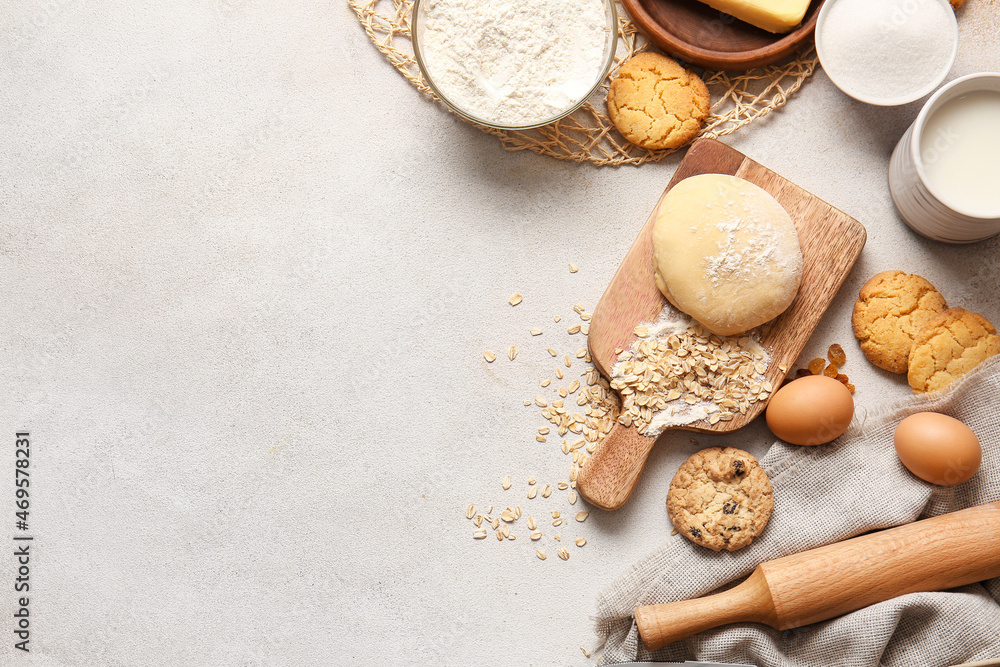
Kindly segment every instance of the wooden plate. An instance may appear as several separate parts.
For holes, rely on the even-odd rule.
[[[745,70],[774,62],[790,54],[814,33],[819,10],[825,0],[812,0],[800,26],[785,34],[771,33],[734,18],[696,0],[621,0],[624,6],[637,26],[654,44],[667,53],[680,59],[713,70]]]
[[[803,255],[802,278],[798,293],[786,311],[758,329],[760,344],[769,352],[770,361],[764,377],[776,388],[780,386],[856,261],[867,239],[863,224],[739,152],[715,140],[705,139],[695,142],[675,172],[663,195],[682,179],[698,174],[713,173],[734,175],[754,183],[775,197],[790,215],[798,233]],[[654,321],[668,304],[656,286],[654,276],[652,230],[655,217],[655,207],[593,312],[587,340],[594,364],[607,378],[618,357],[617,349],[628,349],[635,338],[634,327],[641,323]],[[640,434],[636,428],[616,424],[579,473],[576,488],[587,502],[603,509],[616,509],[626,502],[636,484],[655,440]],[[766,403],[758,402],[731,421],[714,424],[699,422],[669,428],[709,433],[728,433],[743,427],[764,411]]]

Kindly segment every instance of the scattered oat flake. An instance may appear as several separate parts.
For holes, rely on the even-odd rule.
[[[536,484],[536,479],[533,477],[529,477],[528,482],[529,485],[533,485]]]
[[[541,442],[543,443],[547,441],[546,437],[542,435],[536,435],[536,441]]]
[[[576,546],[581,547],[585,546],[587,542],[588,541],[584,538],[578,538],[575,542]]]
[[[581,522],[585,521],[589,515],[589,511],[579,511],[575,516],[576,521]]]
[[[550,485],[547,484],[543,489],[542,494],[543,498],[548,498],[551,494],[552,490]]]
[[[515,360],[518,350],[516,345],[511,345],[508,350],[508,356],[511,361]]]
[[[634,333],[637,337],[644,338],[648,336],[649,332],[648,327],[641,325],[634,327]]]
[[[501,518],[505,523],[509,523],[515,521],[517,517],[509,508],[504,510],[501,514]]]
[[[526,497],[530,500],[535,498],[537,493],[537,487],[530,487]]]
[[[544,561],[546,558],[545,552],[541,550],[536,550],[536,555],[539,559]]]
[[[523,402],[524,406],[530,406],[532,405],[532,401],[530,400],[526,400]]]
[[[540,396],[536,396],[534,400],[535,400],[535,404],[539,407],[547,407],[548,405],[547,401],[542,397]]]
[[[542,537],[542,533],[539,531],[535,531],[530,534],[530,538],[532,541],[536,541]]]
[[[564,548],[566,547],[560,547],[557,551],[557,555],[564,561],[568,560],[570,557],[569,551]]]
[[[468,504],[466,510],[466,519],[473,519],[476,514],[476,509],[474,504]]]
[[[529,529],[530,530],[535,530],[536,528],[536,523],[533,517],[529,516],[527,521],[527,525]]]
[[[503,478],[501,485],[504,490],[508,490],[511,486],[511,479],[509,475],[508,475]]]
[[[569,270],[571,273],[575,273],[578,271],[578,267],[575,264],[571,263],[569,265]]]
[[[576,352],[576,357],[581,359],[587,356],[587,352],[586,348],[581,348]]]
[[[542,334],[543,332],[541,329],[537,328],[532,328],[531,327],[530,332],[532,336],[537,336]]]
[[[581,325],[574,325],[570,327],[569,327],[567,331],[567,333],[573,335],[579,333],[581,329]]]
[[[548,348],[548,351],[552,357],[556,357],[557,355],[557,353],[552,347]]]
[[[787,372],[787,365],[783,363],[778,365],[779,370],[783,373]]]
[[[490,350],[485,350],[483,355],[487,362],[491,363],[495,361],[496,357],[495,353]]]
[[[581,649],[586,658],[590,658],[591,654],[590,653],[585,645],[581,645]]]
[[[559,368],[555,368],[555,373],[558,379],[563,379],[564,375],[562,370]]]
[[[572,361],[569,355],[565,355],[564,358],[564,363],[566,367],[571,367],[572,365]]]
[[[571,490],[568,495],[568,500],[570,504],[575,504],[577,501],[577,494],[576,492]]]
[[[556,323],[560,322],[562,318],[558,315],[556,315],[553,317],[553,321]]]
[[[510,296],[509,301],[510,306],[515,306],[522,302],[523,297],[520,293],[515,293]]]
[[[540,386],[544,388],[545,387],[549,386],[551,384],[551,380],[547,379],[545,379],[540,381]]]
[[[473,535],[474,539],[483,539],[487,537],[487,531],[484,529],[474,530]]]

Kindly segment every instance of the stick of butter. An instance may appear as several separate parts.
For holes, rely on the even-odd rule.
[[[753,25],[773,33],[786,33],[801,22],[811,0],[702,0],[705,4]]]

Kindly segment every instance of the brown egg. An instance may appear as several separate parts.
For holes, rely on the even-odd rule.
[[[975,475],[981,463],[982,449],[978,438],[970,428],[954,418],[939,413],[923,412],[908,416],[898,424],[894,436],[894,443],[898,457],[905,467],[918,477],[933,484],[951,486],[963,483]]]
[[[777,437],[789,443],[799,445],[816,445],[829,442],[840,436],[848,427],[853,416],[854,404],[850,391],[838,380],[822,375],[801,377],[786,385],[772,396],[766,410],[766,420],[769,427]]]

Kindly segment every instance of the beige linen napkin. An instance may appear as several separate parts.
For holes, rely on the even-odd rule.
[[[670,536],[662,546],[627,570],[598,596],[597,630],[604,647],[602,665],[634,660],[698,660],[756,664],[762,667],[802,665],[882,666],[951,665],[973,660],[1000,657],[1000,578],[946,592],[909,594],[829,621],[781,632],[760,624],[736,624],[707,631],[650,653],[640,642],[631,614],[640,605],[671,602],[696,597],[739,582],[761,562],[884,528],[1000,499],[1000,356],[987,361],[945,394],[914,397],[865,415],[860,409],[849,431],[829,446],[797,447],[777,442],[761,461],[774,486],[775,508],[765,532],[742,551],[715,553],[693,544],[680,535]],[[976,476],[958,487],[937,487],[912,476],[899,462],[893,446],[893,430],[901,419],[920,410],[949,414],[970,426],[980,438],[984,452],[982,465]]]

